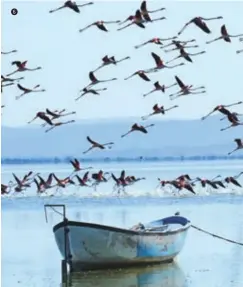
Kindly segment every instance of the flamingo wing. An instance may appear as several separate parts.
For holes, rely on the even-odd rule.
[[[97,80],[97,79],[92,71],[91,73],[90,71],[89,76],[89,77],[92,82],[96,82]]]
[[[241,139],[238,138],[234,140],[236,142],[237,146],[241,146],[243,144]]]
[[[80,170],[80,163],[76,157],[74,160],[74,162],[78,169],[79,168]]]
[[[80,13],[80,11],[76,3],[71,1],[67,1],[66,0],[65,5],[77,13]]]
[[[162,66],[163,64],[163,62],[159,56],[153,52],[151,54],[156,63],[157,66]]]
[[[146,2],[147,1],[142,1],[140,8],[141,11],[147,11]]]
[[[97,26],[100,30],[108,32],[108,31],[104,25],[105,24],[97,24]]]
[[[47,114],[52,116],[55,117],[60,115],[51,111],[47,108],[46,111]]]
[[[140,126],[139,128],[139,132],[140,130],[141,132],[146,134],[147,133],[148,133],[145,127],[144,126]]]
[[[231,182],[235,185],[241,187],[243,187],[241,185],[236,179],[232,178],[231,177]]]
[[[142,23],[138,22],[135,24],[141,28],[145,28],[145,25]]]
[[[138,75],[144,80],[146,81],[150,81],[150,80],[147,76],[147,74],[146,76],[144,72],[140,72]]]
[[[84,180],[86,182],[88,179],[89,171],[88,171],[84,174],[83,178],[83,182]]]
[[[228,37],[228,32],[226,26],[224,25],[222,25],[221,29],[221,33],[223,37],[224,35],[224,40],[227,42],[231,42],[231,40],[229,36]]]
[[[175,78],[177,82],[181,89],[185,88],[185,85],[182,81],[178,76],[175,76]]]
[[[156,104],[153,106],[153,110],[156,111],[159,109],[158,104]]]
[[[135,17],[136,21],[140,21],[141,23],[142,19],[142,16],[140,10],[136,10]]]
[[[210,30],[204,21],[203,21],[198,17],[193,19],[194,24],[198,27],[203,31],[208,34],[212,33],[211,32]]]
[[[14,61],[10,64],[15,65],[18,67],[19,67],[23,64],[22,63],[21,61]]]
[[[85,138],[93,145],[98,145],[98,143],[94,141],[88,136]]]
[[[32,91],[30,89],[26,88],[19,84],[17,84],[17,87],[21,90],[25,92],[28,91]]]
[[[125,178],[125,170],[122,170],[121,172],[120,179],[124,180]]]
[[[108,55],[107,55],[103,57],[102,60],[104,63],[109,63],[110,61],[108,57]]]
[[[15,180],[20,187],[22,185],[22,183],[18,177],[13,173],[14,174],[12,174]]]

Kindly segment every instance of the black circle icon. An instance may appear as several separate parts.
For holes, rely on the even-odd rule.
[[[11,11],[12,16],[13,15],[17,15],[18,14],[18,10],[15,8],[14,7]]]

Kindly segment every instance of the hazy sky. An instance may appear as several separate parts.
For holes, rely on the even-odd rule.
[[[41,71],[18,73],[13,76],[25,76],[21,84],[28,88],[39,84],[46,89],[46,93],[35,93],[27,95],[18,101],[14,98],[21,93],[16,86],[5,88],[2,97],[2,104],[7,105],[3,112],[2,121],[3,125],[23,125],[34,116],[37,111],[41,111],[46,108],[55,109],[60,109],[64,108],[77,111],[76,119],[86,118],[95,119],[109,117],[117,117],[140,116],[149,113],[155,103],[164,104],[165,108],[178,103],[179,108],[168,113],[164,118],[199,118],[218,104],[226,104],[243,99],[242,74],[243,54],[236,55],[236,50],[243,48],[237,37],[233,38],[231,45],[221,40],[206,46],[205,42],[220,35],[220,26],[225,23],[229,32],[234,35],[243,33],[243,2],[192,2],[158,1],[148,2],[148,8],[151,10],[166,6],[166,10],[151,14],[152,17],[166,16],[167,20],[148,24],[144,30],[138,27],[133,26],[120,32],[115,30],[119,27],[115,24],[107,25],[110,32],[106,33],[94,27],[79,34],[79,29],[97,20],[124,20],[140,6],[141,1],[107,2],[98,1],[93,5],[82,8],[81,14],[77,14],[69,9],[64,9],[52,14],[47,11],[62,5],[62,2],[7,2],[2,4],[2,51],[17,49],[18,53],[2,56],[2,74],[6,75],[15,69],[10,62],[16,60],[28,60],[28,68],[43,66]],[[193,58],[194,62],[171,70],[166,69],[150,75],[152,82],[145,82],[137,76],[127,81],[123,79],[139,69],[147,69],[156,66],[150,54],[152,51],[159,54],[166,62],[178,55],[177,51],[166,53],[156,45],[151,44],[136,50],[133,46],[155,37],[170,37],[176,35],[185,23],[195,16],[209,17],[224,16],[223,20],[208,21],[208,24],[212,32],[209,36],[192,24],[185,30],[180,39],[185,40],[196,38],[200,48],[187,50],[193,53],[206,49],[207,53]],[[117,76],[118,81],[100,84],[94,88],[105,87],[109,88],[99,96],[89,95],[75,102],[79,90],[89,83],[88,72],[93,70],[101,64],[101,58],[106,55],[114,56],[118,59],[129,55],[132,59],[113,66],[105,67],[96,73],[98,79],[106,79]],[[159,80],[161,84],[169,85],[175,82],[174,75],[178,75],[185,83],[197,86],[205,85],[207,89],[207,94],[190,96],[171,101],[168,96],[171,92],[176,91],[177,86],[167,90],[165,94],[157,92],[145,98],[141,96],[152,89],[155,81]],[[16,16],[11,15],[11,8],[17,8],[19,12]],[[240,106],[235,110],[242,111]],[[178,60],[172,64],[182,62]]]

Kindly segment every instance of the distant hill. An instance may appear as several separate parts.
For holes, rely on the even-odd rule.
[[[37,125],[18,127],[12,127],[2,126],[2,158],[48,158],[73,156],[80,157],[91,157],[95,159],[99,158],[128,157],[133,158],[141,156],[148,157],[181,157],[211,155],[218,156],[227,155],[227,152],[235,148],[234,138],[238,137],[242,137],[242,127],[237,127],[221,132],[220,128],[227,126],[229,122],[223,121],[219,121],[219,117],[210,117],[204,121],[198,120],[152,120],[142,123],[145,125],[155,123],[154,127],[150,128],[147,135],[137,132],[135,132],[124,138],[121,138],[121,134],[125,133],[137,119],[132,118],[120,119],[98,120],[94,121],[88,120],[81,120],[74,124],[59,127],[48,133],[45,133],[43,128]],[[112,150],[94,150],[84,156],[82,152],[90,146],[86,139],[88,135],[93,139],[101,143],[112,141],[116,142]],[[242,154],[239,150],[238,155]]]

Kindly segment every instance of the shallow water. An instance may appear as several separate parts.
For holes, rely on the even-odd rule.
[[[50,210],[48,214],[49,223],[45,222],[44,210],[43,205],[47,203],[66,204],[68,219],[92,222],[123,227],[129,227],[139,222],[146,222],[168,216],[178,211],[192,221],[193,224],[212,232],[243,243],[243,196],[238,194],[218,194],[207,196],[193,197],[152,197],[151,192],[157,184],[156,177],[171,178],[183,173],[189,173],[193,176],[215,177],[217,174],[232,175],[242,171],[242,162],[238,161],[233,163],[218,163],[218,169],[216,163],[203,163],[202,165],[190,163],[176,164],[132,165],[125,167],[120,165],[104,166],[106,170],[113,170],[117,172],[124,168],[137,176],[149,175],[148,180],[133,187],[131,193],[137,193],[136,197],[122,198],[98,197],[83,198],[76,195],[39,198],[35,196],[29,196],[18,198],[2,198],[2,286],[27,286],[45,287],[60,286],[61,281],[60,266],[61,258],[52,233],[52,227],[61,220],[59,215]],[[69,286],[102,286],[133,287],[137,286],[194,287],[216,287],[225,286],[243,287],[243,247],[222,241],[201,233],[191,228],[188,235],[184,248],[176,260],[177,264],[163,267],[147,268],[142,268],[111,273],[103,272],[90,275],[73,276]],[[59,170],[56,174],[63,177],[72,171],[69,166],[2,166],[2,182],[8,182],[12,171],[19,175],[23,174],[33,168],[42,173]],[[99,186],[99,194],[111,191],[111,186]],[[150,196],[141,196],[149,193]],[[34,193],[34,188],[29,194]]]

